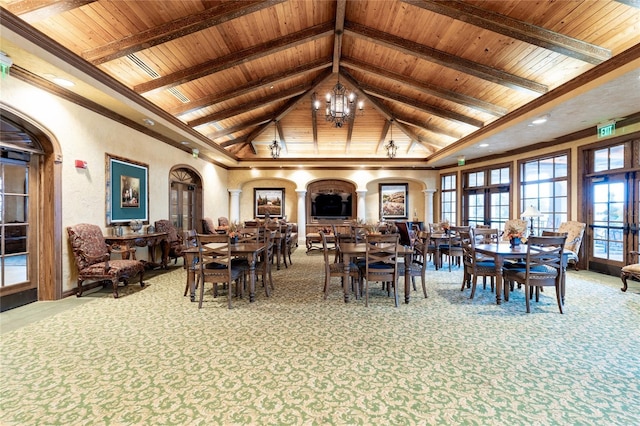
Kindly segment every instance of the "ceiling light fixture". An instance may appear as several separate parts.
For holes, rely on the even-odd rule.
[[[397,153],[397,145],[394,143],[393,138],[393,119],[390,120],[391,125],[390,130],[390,139],[389,143],[385,146],[386,151],[387,149],[387,156],[391,159],[395,158],[395,157]]]
[[[545,123],[548,120],[550,116],[549,114],[545,114],[545,115],[539,117],[533,120],[532,123],[536,125]]]
[[[277,139],[277,123],[274,119],[274,139],[270,145],[269,146],[271,153],[272,158],[274,159],[278,159],[280,155],[281,149]]]
[[[348,95],[346,94],[347,88],[338,81],[331,92],[327,93],[326,98],[326,102],[325,117],[326,121],[333,122],[336,128],[341,128],[345,122],[347,122],[353,118],[355,114],[354,103],[355,105],[356,95],[352,92]],[[314,95],[314,107],[316,111],[320,109],[320,102],[316,100]],[[358,106],[358,110],[363,111],[364,103],[359,101]]]

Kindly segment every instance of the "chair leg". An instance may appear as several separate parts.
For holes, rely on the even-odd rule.
[[[563,314],[563,305],[561,295],[561,291],[559,286],[557,284],[556,286],[556,296],[559,309],[560,313]]]
[[[396,282],[395,282],[391,285],[393,285],[394,294],[395,306],[397,308],[399,307],[399,303],[398,286],[398,282],[396,278]]]
[[[474,274],[472,278],[472,283],[470,299],[473,299],[474,297],[477,286],[477,275]]]
[[[429,298],[428,297],[426,286],[426,281],[424,273],[421,277],[421,280],[423,292],[425,298]]]
[[[525,283],[525,292],[526,310],[527,313],[530,313],[530,290],[529,285]]]
[[[200,281],[200,277],[198,280],[198,283],[200,286],[200,292],[199,303],[198,308],[200,309],[202,306],[204,294],[204,280],[202,277],[202,283],[199,282]]]

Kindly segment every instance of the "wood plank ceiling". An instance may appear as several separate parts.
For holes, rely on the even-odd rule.
[[[422,160],[640,42],[639,11],[631,1],[543,1],[480,0],[464,1],[394,0],[327,1],[293,0],[241,1],[179,0],[164,1],[90,0],[45,1],[28,0],[0,0],[1,6],[126,86],[206,137],[210,146],[218,145],[239,161],[271,158],[268,145],[276,138],[282,146],[282,159],[386,159],[385,146],[392,137],[398,147],[397,158]],[[339,80],[365,105],[340,129],[324,118],[324,97]],[[321,100],[320,110],[315,110],[313,100]]]

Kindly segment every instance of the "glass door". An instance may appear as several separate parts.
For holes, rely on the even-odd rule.
[[[0,286],[3,295],[17,291],[33,290],[30,302],[37,300],[36,283],[31,281],[30,262],[30,240],[31,230],[29,218],[29,162],[0,158]]]
[[[588,237],[589,248],[587,260],[589,269],[613,275],[619,274],[620,268],[635,259],[630,256],[630,251],[637,251],[639,247],[638,236],[640,227],[638,222],[640,207],[640,182],[634,166],[638,162],[633,143],[628,142],[604,147],[588,152],[592,175],[586,179],[588,201],[587,208]]]

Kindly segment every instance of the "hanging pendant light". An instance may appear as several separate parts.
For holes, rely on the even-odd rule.
[[[387,156],[391,159],[395,158],[395,157],[397,153],[397,145],[394,143],[393,138],[393,120],[394,119],[390,120],[391,124],[390,133],[391,139],[387,145],[385,145],[385,149],[387,150]]]
[[[345,86],[340,83],[339,79],[331,92],[327,93],[326,98],[325,117],[326,121],[333,122],[336,128],[341,128],[345,122],[347,122],[353,118],[356,112],[354,106],[356,99],[356,95],[352,92],[347,95]],[[320,109],[320,102],[315,99],[315,93],[314,95],[313,106],[316,111]],[[363,102],[359,102],[357,106],[359,112],[363,111],[364,107]]]
[[[270,145],[269,146],[271,153],[272,158],[274,159],[278,159],[280,155],[281,149],[280,145],[277,140],[277,125],[275,120],[274,122],[274,139]]]

